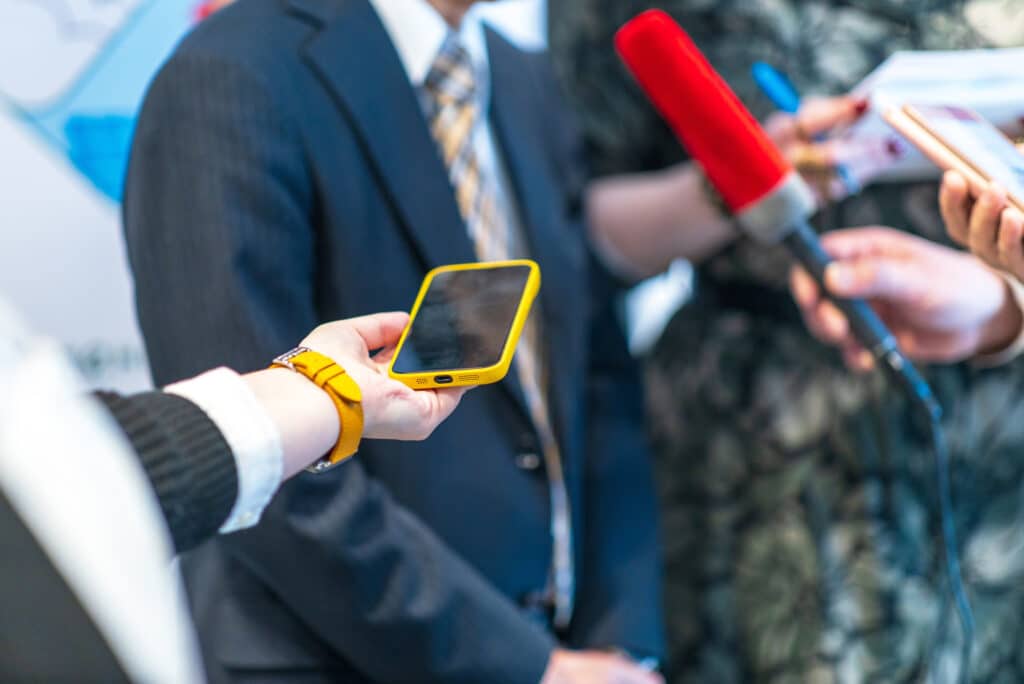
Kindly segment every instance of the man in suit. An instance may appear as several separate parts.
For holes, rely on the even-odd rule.
[[[142,326],[156,382],[166,383],[221,363],[242,371],[260,368],[316,322],[409,306],[427,269],[447,263],[529,256],[543,268],[543,290],[509,378],[468,394],[460,411],[425,444],[364,445],[357,459],[326,474],[302,476],[282,489],[257,528],[208,543],[183,563],[195,615],[209,657],[235,681],[472,682],[658,682],[634,661],[661,657],[660,568],[654,494],[643,435],[641,386],[612,311],[614,283],[588,247],[581,206],[585,177],[578,144],[543,55],[524,53],[466,13],[473,0],[242,0],[210,18],[183,42],[153,83],[138,125],[125,197],[126,230]]]

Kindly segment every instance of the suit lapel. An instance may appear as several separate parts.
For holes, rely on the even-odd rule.
[[[573,360],[582,350],[580,317],[587,318],[587,312],[578,309],[588,301],[582,289],[584,257],[578,243],[568,233],[563,196],[558,190],[562,185],[547,160],[543,126],[537,107],[540,99],[532,87],[531,74],[523,72],[524,56],[492,30],[487,29],[488,45],[492,81],[491,114],[494,131],[505,158],[532,256],[542,267],[542,285],[539,300],[544,313],[544,345],[551,377],[549,400],[556,429],[565,445],[576,407],[571,399],[574,395]]]
[[[426,269],[446,264],[475,261],[475,255],[454,198],[446,169],[428,129],[414,90],[385,28],[367,0],[339,0],[330,4],[335,11],[324,17],[324,4],[303,0],[292,0],[292,8],[316,16],[327,23],[305,46],[305,58],[333,95],[363,141],[367,153],[413,241]]]

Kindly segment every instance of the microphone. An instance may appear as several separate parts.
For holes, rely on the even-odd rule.
[[[813,193],[741,101],[717,73],[682,28],[662,10],[648,10],[628,22],[615,34],[615,46],[621,58],[731,211],[742,232],[762,244],[783,244],[828,295],[824,282],[825,269],[831,261],[807,220],[818,210]],[[941,419],[941,408],[928,385],[898,347],[894,336],[864,300],[829,297],[846,317],[854,335],[896,382],[903,386],[930,423]]]

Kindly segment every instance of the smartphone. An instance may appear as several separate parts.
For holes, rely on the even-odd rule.
[[[528,260],[505,261],[449,265],[433,269],[426,275],[412,310],[410,321],[399,342],[389,368],[389,376],[415,389],[479,385],[497,382],[504,378],[510,368],[518,340],[540,287],[540,269],[535,262]]]
[[[1006,188],[1009,202],[1024,212],[1024,156],[1003,133],[974,111],[962,107],[942,105],[906,105],[888,110],[884,115],[886,121],[918,148],[943,170],[955,170],[965,176],[973,195],[978,196],[990,182],[996,182]]]

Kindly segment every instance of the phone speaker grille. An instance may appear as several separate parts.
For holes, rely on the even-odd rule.
[[[474,382],[480,379],[480,375],[460,375],[458,379],[462,382]]]
[[[415,380],[417,384],[427,384],[428,380],[424,378],[419,378]]]

